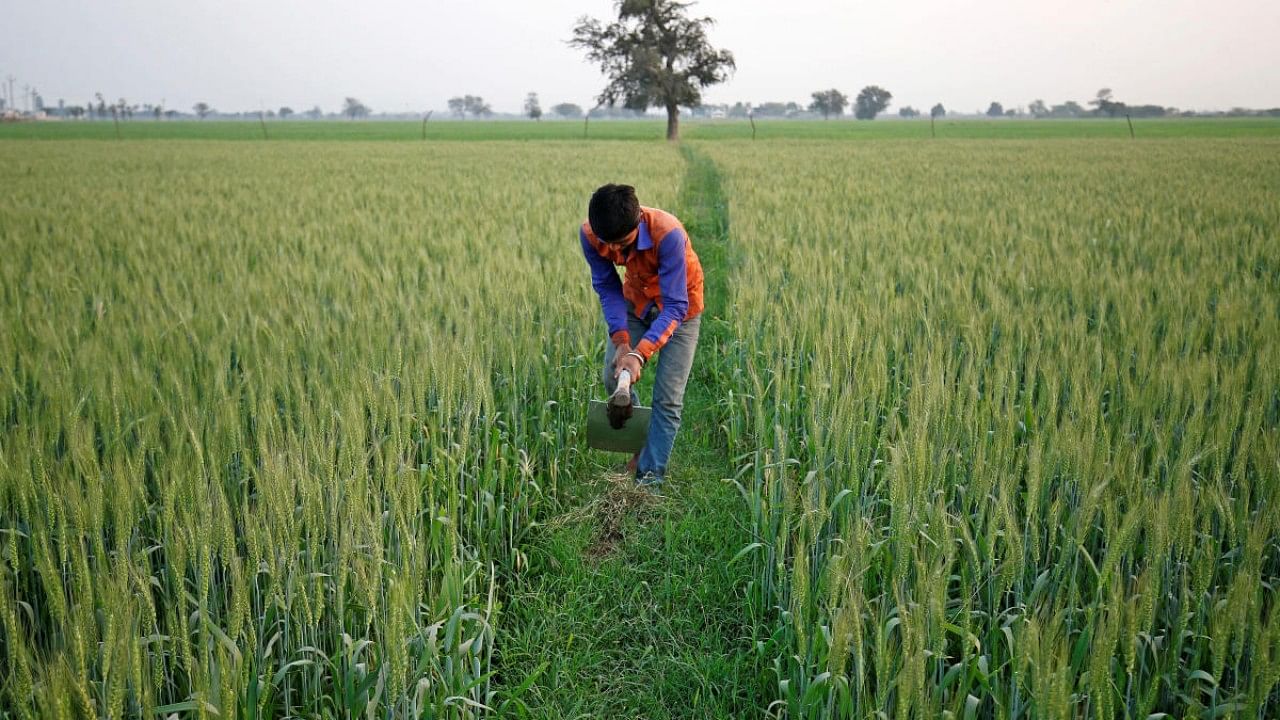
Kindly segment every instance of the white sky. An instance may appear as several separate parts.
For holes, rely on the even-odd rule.
[[[579,15],[610,16],[611,0],[347,0],[4,0],[0,12],[0,79],[13,74],[19,98],[25,84],[39,89],[47,104],[84,104],[99,90],[111,101],[120,98],[185,110],[200,100],[227,111],[280,107],[338,109],[344,96],[356,96],[376,111],[444,110],[449,96],[480,94],[498,111],[518,112],[527,91],[539,91],[544,108],[565,100],[589,107],[603,83],[598,71],[564,43]],[[1069,99],[1085,102],[1102,86],[1114,88],[1116,99],[1133,104],[1156,103],[1191,109],[1280,106],[1280,0],[701,0],[692,11],[717,18],[712,42],[735,53],[739,68],[731,81],[706,93],[707,102],[790,100],[807,103],[810,91],[834,86],[852,96],[865,84],[879,84],[894,93],[894,107],[942,102],[951,111],[981,110],[993,99],[1017,107],[1040,97],[1052,104]]]

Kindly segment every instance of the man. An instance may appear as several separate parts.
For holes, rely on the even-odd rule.
[[[607,393],[613,394],[620,371],[629,370],[634,383],[644,374],[652,356],[658,355],[654,378],[652,409],[647,444],[628,464],[640,486],[654,486],[663,482],[676,434],[680,426],[684,393],[697,345],[703,301],[703,270],[680,220],[667,212],[639,205],[633,186],[608,184],[597,189],[589,201],[588,221],[580,227],[580,240],[608,328],[603,377]],[[625,280],[620,280],[615,266],[626,267]],[[632,402],[639,404],[633,385]]]

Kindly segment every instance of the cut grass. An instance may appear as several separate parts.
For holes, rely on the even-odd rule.
[[[529,551],[529,571],[511,587],[498,636],[499,705],[517,717],[739,717],[767,704],[752,649],[751,612],[743,592],[747,579],[743,563],[729,563],[747,531],[736,522],[741,503],[720,481],[718,467],[723,458],[702,448],[681,454],[680,465],[661,498],[626,486],[605,488],[599,497],[546,526],[544,534]],[[530,681],[532,685],[519,694],[502,692]]]

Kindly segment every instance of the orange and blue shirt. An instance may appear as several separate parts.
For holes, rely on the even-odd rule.
[[[612,342],[619,345],[631,343],[626,314],[630,309],[637,318],[643,318],[654,304],[660,312],[634,350],[646,360],[665,344],[684,321],[699,316],[703,309],[703,272],[698,258],[683,226],[675,216],[661,210],[642,206],[637,236],[634,242],[623,245],[605,243],[596,237],[587,221],[581,225],[580,234],[582,249],[591,270],[593,287],[599,297]],[[625,279],[620,280],[615,266],[625,267]]]

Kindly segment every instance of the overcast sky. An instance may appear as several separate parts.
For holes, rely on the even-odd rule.
[[[338,109],[344,96],[356,96],[376,112],[443,110],[449,97],[466,93],[482,95],[496,111],[519,111],[526,92],[539,91],[544,107],[566,100],[589,107],[603,82],[597,70],[564,43],[579,15],[609,16],[611,0],[344,0],[4,0],[0,21],[0,77],[14,76],[17,96],[27,84],[39,89],[47,104],[84,104],[100,91],[111,101],[120,98],[185,110],[200,100],[227,111],[280,107]],[[852,95],[869,83],[892,91],[895,107],[943,102],[951,110],[977,111],[993,100],[1018,107],[1040,97],[1052,104],[1071,98],[1083,103],[1104,85],[1129,104],[1156,103],[1191,109],[1280,106],[1280,0],[872,0],[701,0],[692,10],[717,18],[712,42],[735,53],[739,67],[732,80],[705,93],[707,102],[790,100],[806,102],[811,91],[832,86]]]

